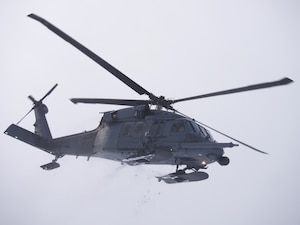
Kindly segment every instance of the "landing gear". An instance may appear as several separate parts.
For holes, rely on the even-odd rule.
[[[60,164],[58,163],[57,162],[58,159],[62,157],[63,156],[56,155],[54,160],[51,160],[53,161],[49,163],[41,166],[40,167],[45,170],[52,170],[60,167]]]

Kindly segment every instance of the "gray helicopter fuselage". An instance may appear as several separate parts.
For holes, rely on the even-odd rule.
[[[233,147],[222,144],[216,143],[207,130],[193,121],[175,113],[161,110],[150,110],[148,106],[138,106],[105,113],[97,129],[87,132],[57,139],[53,139],[53,153],[62,155],[66,154],[93,157],[98,157],[136,165],[141,163],[154,164],[170,164],[174,165],[197,159],[197,163],[203,163],[208,164],[214,162],[224,154],[223,147]]]

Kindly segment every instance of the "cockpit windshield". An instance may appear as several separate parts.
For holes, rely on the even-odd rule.
[[[206,132],[209,140],[211,141],[215,141],[209,130],[208,130],[204,128],[203,128]]]
[[[204,138],[206,138],[211,141],[214,141],[214,139],[208,130],[198,124],[193,121],[189,121],[190,124],[194,131],[194,132],[198,133]]]

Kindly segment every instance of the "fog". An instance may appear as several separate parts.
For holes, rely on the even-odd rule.
[[[298,137],[300,130],[299,108],[300,52],[299,1],[195,1],[138,1],[134,0],[124,1],[83,1],[21,1],[0,1],[1,47],[0,55],[1,63],[0,67],[2,106],[0,126],[3,132],[11,123],[15,123],[33,107],[27,96],[31,94],[38,100],[56,83],[60,85],[44,102],[49,108],[48,121],[53,136],[58,137],[96,128],[104,111],[122,108],[118,106],[73,104],[69,99],[75,97],[147,99],[147,96],[140,96],[98,65],[39,23],[26,16],[32,12],[48,20],[102,57],[146,89],[159,96],[175,99],[259,83],[278,80],[287,76],[294,80],[293,84],[281,87],[185,102],[173,105],[177,110],[268,153],[264,155],[243,146],[225,150],[231,162],[226,168],[212,163],[206,171],[211,176],[205,181],[170,185],[157,181],[156,176],[174,172],[176,167],[166,166],[126,166],[119,163],[102,159],[66,156],[59,160],[61,168],[51,171],[43,171],[39,166],[51,161],[54,157],[3,134],[0,138],[2,156],[0,166],[0,224],[12,225],[65,224],[187,224],[192,223],[215,224],[249,224],[296,225],[300,223],[299,211],[300,167],[298,161],[300,157]],[[34,119],[33,112],[21,122],[20,126],[32,131]],[[229,142],[228,138],[212,132],[218,142]]]

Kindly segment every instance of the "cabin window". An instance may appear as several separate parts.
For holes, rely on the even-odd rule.
[[[122,136],[140,136],[144,134],[145,130],[145,123],[143,122],[126,122],[122,127],[120,134]]]
[[[134,129],[133,130],[133,136],[140,136],[144,134],[145,130],[145,123],[143,122],[137,122],[135,125]]]
[[[165,121],[156,121],[151,127],[150,131],[149,132],[151,136],[158,136],[160,135],[163,128],[164,122]]]
[[[120,134],[122,136],[130,136],[131,130],[133,129],[134,123],[130,122],[126,122],[122,127]]]

